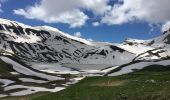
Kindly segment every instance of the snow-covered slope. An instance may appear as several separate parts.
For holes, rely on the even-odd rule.
[[[1,97],[12,96],[21,96],[39,92],[56,92],[66,88],[66,86],[69,86],[68,82],[69,83],[74,83],[78,81],[73,78],[75,77],[70,78],[63,75],[57,74],[52,74],[38,70],[32,68],[28,66],[26,66],[22,63],[23,64],[17,63],[20,62],[15,60],[17,59],[13,57],[8,55],[9,56],[0,56],[0,89],[1,87],[0,95],[0,99]]]
[[[112,66],[119,66],[130,62],[137,61],[149,61],[162,60],[170,57],[170,49],[169,51],[170,45],[170,30],[165,31],[162,35],[153,39],[148,40],[128,39],[123,42],[124,43],[118,44],[113,44],[105,42],[91,42],[84,39],[79,38],[75,37],[63,32],[58,29],[48,26],[37,26],[33,27],[14,21],[4,19],[0,19],[0,49],[11,53],[17,56],[30,64],[35,63],[56,63],[68,67],[72,67],[83,70],[90,69],[95,70],[95,68],[98,70],[96,67],[104,66],[102,69]],[[93,67],[94,68],[89,68],[89,66]],[[87,68],[83,67],[87,65]],[[34,65],[31,66],[34,67]]]
[[[0,19],[0,49],[10,52],[29,62],[48,62],[63,63],[84,64],[109,64],[118,65],[126,63],[130,61],[134,58],[135,55],[123,49],[109,43],[107,43],[91,42],[80,38],[74,37],[59,30],[58,29],[47,26],[41,26],[33,27],[19,23],[20,22],[11,21],[3,19]]]
[[[116,71],[115,73],[114,69],[109,72],[112,74],[108,74],[111,76],[120,75],[128,73],[133,72],[137,69],[141,69],[151,65],[160,65],[165,66],[170,65],[170,33],[170,29],[166,31],[158,37],[148,40],[141,40],[133,39],[129,39],[120,44],[117,44],[117,46],[134,53],[136,54],[136,57],[130,62],[124,65],[118,66]]]
[[[147,42],[147,40],[143,40],[133,39],[128,39],[126,40],[122,43],[121,44],[117,44],[117,46],[124,49],[137,55],[147,51],[150,50],[154,49],[155,48],[144,44],[146,43],[144,42]]]
[[[148,46],[153,49],[147,50],[147,51],[140,54],[136,57],[135,58],[134,60],[148,60],[146,61],[155,60],[161,60],[165,59],[170,58],[170,30],[166,30],[168,31],[163,32],[160,36],[149,40],[143,42],[143,46],[144,45]]]
[[[156,47],[169,48],[170,48],[170,30],[166,30],[168,31],[163,32],[161,36],[155,38],[150,40],[147,42],[145,43],[148,44],[150,46],[158,48]]]
[[[120,70],[116,72],[109,74],[109,76],[115,76],[129,73],[136,71],[134,70],[139,70],[149,66],[152,65],[160,65],[165,66],[170,65],[170,60],[168,59],[166,60],[164,60],[155,62],[149,61],[151,62],[144,62],[146,61],[142,62],[136,63],[128,65],[124,67]]]
[[[56,77],[54,76],[46,75],[42,73],[40,73],[33,71],[22,65],[12,60],[7,57],[1,57],[0,55],[0,59],[1,59],[5,62],[12,65],[13,66],[13,70],[14,69],[19,73],[30,76],[34,76],[42,78],[49,80],[52,80],[50,81],[55,80],[62,80],[63,78]]]
[[[108,75],[108,74],[112,76],[124,74],[135,71],[133,69],[141,69],[147,66],[156,64],[163,65],[170,65],[169,61],[170,59],[170,30],[165,31],[161,36],[149,40],[127,39],[123,43],[119,44],[115,44],[104,42],[91,42],[84,39],[79,38],[72,36],[57,29],[52,27],[46,26],[38,26],[32,27],[21,23],[0,18],[0,64],[6,64],[6,66],[11,68],[4,68],[8,76],[8,77],[4,77],[4,73],[0,73],[0,87],[4,90],[1,92],[0,90],[0,97],[9,96],[9,95],[13,96],[24,95],[34,93],[41,91],[48,91],[53,92],[58,91],[64,88],[69,85],[77,82],[77,78],[82,78],[85,76],[96,76]],[[24,90],[20,91],[14,92],[14,90],[24,88]],[[26,86],[31,83],[33,83],[33,86]],[[15,78],[8,78],[10,76]],[[55,84],[52,83],[55,81]]]
[[[166,31],[158,37],[152,39],[146,40],[130,39],[125,40],[124,42],[120,44],[116,44],[118,47],[123,48],[123,49],[133,53],[136,54],[136,58],[135,56],[134,60],[160,60],[165,58],[170,57],[170,30],[168,30]]]

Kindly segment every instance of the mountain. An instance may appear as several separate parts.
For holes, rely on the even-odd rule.
[[[120,44],[116,44],[118,47],[123,48],[123,49],[133,53],[136,54],[136,55],[132,61],[126,64],[124,64],[106,73],[106,75],[112,76],[125,74],[128,73],[136,71],[134,70],[139,70],[144,68],[148,66],[155,65],[167,66],[170,65],[170,42],[169,44],[170,38],[170,30],[168,30],[164,32],[160,36],[152,39],[147,40],[129,39],[125,40],[124,42]]]
[[[46,91],[51,92],[55,92],[65,88],[70,85],[75,83],[84,76],[98,75],[102,75],[112,69],[114,69],[110,66],[115,66],[127,63],[132,60],[136,55],[116,46],[110,43],[96,42],[91,42],[84,39],[78,38],[65,33],[55,28],[47,26],[40,26],[32,27],[15,21],[11,21],[6,19],[0,19],[0,62],[1,60],[0,67],[0,97],[13,96],[18,96],[31,94],[33,93]]]
[[[161,36],[148,40],[144,40],[132,39],[128,39],[123,42],[124,43],[118,44],[117,45],[117,46],[123,49],[133,53],[136,54],[136,57],[133,59],[140,60],[138,59],[143,60],[141,59],[146,60],[152,60],[156,59],[160,60],[162,58],[166,58],[170,57],[170,30],[166,30],[168,31],[163,32]]]
[[[170,30],[166,31],[158,37],[148,40],[128,39],[123,42],[119,44],[103,42],[92,42],[85,39],[75,37],[63,32],[58,29],[48,26],[38,26],[32,27],[18,22],[0,18],[0,91],[0,97],[13,96],[18,96],[30,94],[38,92],[55,92],[63,89],[70,85],[75,83],[86,76],[101,76],[105,75],[112,76],[124,74],[132,72],[139,70],[145,67],[152,65],[170,65]]]
[[[46,26],[41,26],[33,27],[29,26],[13,21],[6,20],[4,19],[0,19],[0,32],[1,38],[0,49],[1,49],[14,54],[26,61],[33,62],[52,62],[59,63],[88,64],[111,64],[118,65],[129,62],[129,61],[133,59],[134,55],[134,54],[127,51],[123,49],[109,43],[105,43],[93,42],[87,41],[87,40],[74,37],[60,31],[58,29]]]

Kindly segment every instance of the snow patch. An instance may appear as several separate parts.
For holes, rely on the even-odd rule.
[[[16,81],[12,81],[7,79],[0,79],[0,83],[4,84],[1,86],[4,87],[9,85],[15,82]]]
[[[25,75],[35,76],[46,79],[51,80],[62,80],[65,78],[62,78],[54,76],[48,75],[41,73],[35,72],[31,70],[24,66],[23,66],[20,64],[12,60],[7,57],[5,57],[1,56],[0,58],[5,62],[9,64],[13,65],[13,67],[16,71]]]
[[[125,74],[133,72],[134,69],[142,69],[148,66],[153,65],[164,65],[165,66],[170,65],[170,60],[162,60],[164,61],[154,62],[140,62],[135,64],[129,65],[125,67],[124,66],[121,70],[108,75],[109,76],[116,76]]]
[[[14,89],[18,89],[22,88],[20,89],[25,88],[25,90],[17,92],[11,93],[8,95],[13,96],[21,96],[31,94],[38,92],[57,92],[62,90],[66,88],[62,87],[55,87],[54,89],[50,89],[39,87],[35,87],[20,85],[15,85],[6,87],[5,88],[4,90],[7,91]]]
[[[19,80],[23,81],[21,82],[26,82],[39,83],[47,83],[49,81],[37,80],[29,78],[19,78]]]

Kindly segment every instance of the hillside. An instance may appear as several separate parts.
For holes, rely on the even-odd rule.
[[[0,41],[1,39],[1,49],[2,49],[15,54],[21,58],[27,61],[34,62],[48,62],[63,63],[67,63],[88,64],[107,64],[118,65],[129,62],[134,56],[134,54],[130,53],[127,51],[118,47],[108,43],[104,43],[90,42],[84,39],[77,38],[69,35],[60,31],[57,29],[50,27],[46,26],[32,27],[18,23],[18,22],[11,21],[3,19],[0,19],[0,28],[1,36]],[[122,59],[126,57],[127,55],[129,59]]]
[[[158,68],[152,65],[159,65],[159,69],[163,69],[170,65],[170,43],[169,45],[170,37],[170,30],[166,31],[158,37],[148,40],[128,39],[121,43],[117,44],[113,43],[101,42],[92,42],[85,39],[75,37],[61,31],[55,28],[48,26],[38,26],[32,27],[18,22],[0,18],[0,88],[3,92],[0,92],[0,97],[21,96],[33,94],[37,93],[52,92],[56,92],[64,89],[78,82],[86,77],[97,76],[115,76],[122,75],[138,71],[144,69],[150,65],[153,70]]]
[[[46,95],[35,98],[32,100],[48,100],[46,99],[55,100],[66,100],[168,100],[170,96],[169,91],[170,93],[170,66],[151,65],[153,66],[148,66],[145,68],[139,71],[139,70],[135,72],[129,74],[112,77],[89,77],[81,81],[77,84],[65,90],[63,90],[59,92]]]

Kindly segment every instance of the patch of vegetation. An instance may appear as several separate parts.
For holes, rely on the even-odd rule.
[[[7,74],[11,71],[13,71],[10,67],[12,66],[4,62],[0,59],[0,74]]]
[[[76,84],[66,89],[59,92],[53,93],[35,98],[32,100],[168,100],[170,97],[170,66],[151,65],[141,70],[136,71],[136,72],[124,75],[111,77],[106,77],[108,76],[102,77],[88,77]]]

